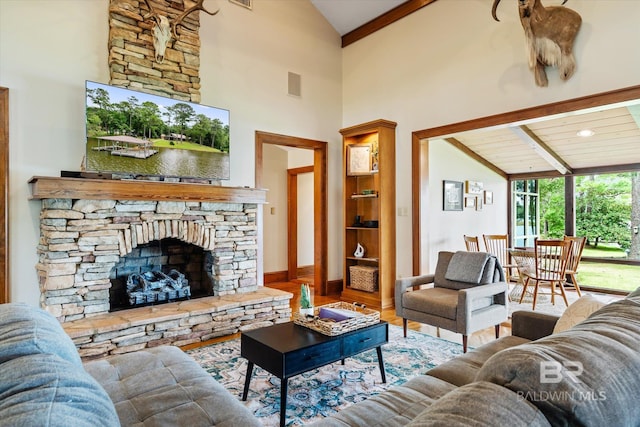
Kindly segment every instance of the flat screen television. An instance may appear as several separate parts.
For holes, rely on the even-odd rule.
[[[169,177],[196,178],[210,180],[230,180],[229,137],[229,121],[230,115],[228,110],[174,99],[109,85],[86,81],[86,146],[85,169],[89,172],[131,175],[138,177]]]

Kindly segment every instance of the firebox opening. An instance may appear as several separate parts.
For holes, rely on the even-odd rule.
[[[110,278],[112,286],[110,290],[110,311],[116,311],[130,308],[164,303],[213,295],[213,282],[211,276],[211,253],[198,246],[186,243],[178,239],[172,238],[160,239],[134,248],[132,252],[121,258],[111,271]]]

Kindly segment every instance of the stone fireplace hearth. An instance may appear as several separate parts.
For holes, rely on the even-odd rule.
[[[161,344],[183,345],[255,327],[288,321],[291,313],[289,301],[292,294],[258,286],[257,276],[257,228],[256,215],[259,204],[264,203],[264,190],[221,187],[199,184],[100,180],[38,177],[31,180],[33,197],[41,200],[39,259],[37,267],[41,294],[41,305],[60,320],[84,357],[121,353]],[[195,247],[203,254],[196,270],[205,268],[202,274],[210,284],[211,290],[201,293],[202,298],[111,312],[110,292],[118,269],[124,270],[123,259],[142,248],[152,247],[160,242],[180,242],[188,247]]]

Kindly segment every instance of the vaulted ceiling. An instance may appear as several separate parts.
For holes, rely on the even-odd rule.
[[[586,172],[607,167],[612,168],[627,165],[629,170],[640,166],[640,99],[619,105],[609,105],[572,113],[538,118],[522,122],[462,132],[443,136],[444,139],[455,145],[459,144],[484,159],[506,175],[523,174],[538,174],[551,171],[566,174]],[[588,134],[583,137],[578,132]]]
[[[310,0],[313,5],[319,10],[336,30],[342,36],[350,32],[405,2],[407,0]]]
[[[598,170],[636,170],[640,168],[640,99],[624,102],[506,124],[445,135],[441,137],[484,163],[503,176],[583,173]],[[310,0],[342,37],[343,47],[435,1],[430,0]],[[579,136],[578,131],[589,130],[594,133],[590,136]]]

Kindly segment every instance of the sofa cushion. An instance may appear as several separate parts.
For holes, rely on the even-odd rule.
[[[452,385],[433,377],[422,375],[418,375],[402,385],[393,387],[382,393],[350,406],[331,416],[318,421],[312,424],[313,427],[343,427],[347,426],[360,427],[364,426],[371,427],[387,427],[404,426],[440,397],[456,388]]]
[[[507,387],[538,407],[553,425],[573,425],[596,426],[609,425],[613,419],[617,425],[636,425],[640,417],[640,407],[637,403],[638,381],[640,377],[640,353],[637,349],[640,341],[640,298],[627,298],[607,305],[573,328],[529,343],[501,351],[490,358],[479,371],[476,380],[492,382]]]
[[[55,355],[43,353],[19,357],[0,364],[0,426],[16,426],[79,427],[118,426],[119,422],[114,406],[102,387],[80,367]]]
[[[404,293],[402,297],[403,299],[402,304],[405,309],[426,313],[439,317],[442,317],[456,321],[458,304],[458,291],[450,289],[434,287]]]
[[[0,363],[23,356],[46,353],[54,354],[78,367],[82,366],[80,357],[73,342],[64,331],[57,319],[45,311],[23,303],[9,303],[0,305],[0,357]]]
[[[606,302],[589,294],[585,294],[576,301],[569,305],[569,306],[560,317],[553,330],[553,334],[567,330],[586,319],[590,315],[604,306]]]
[[[550,425],[541,412],[533,405],[508,389],[489,382],[475,382],[456,389],[442,397],[436,402],[426,409],[407,425],[407,427],[432,426],[462,427],[475,426],[546,427]]]
[[[629,299],[640,298],[640,286],[633,291],[627,295],[628,300]]]
[[[132,426],[187,426],[191,427],[220,425],[235,426],[261,426],[261,424],[241,402],[216,381],[192,359],[177,347],[163,346],[110,357],[84,363],[86,370],[102,384],[113,401],[122,425]]]
[[[530,341],[524,338],[513,336],[506,336],[483,345],[455,358],[441,364],[429,370],[426,375],[433,376],[457,386],[461,386],[473,382],[479,370],[489,358],[499,351],[508,348],[528,342]]]
[[[80,426],[115,426],[119,425],[114,406],[103,388],[84,370],[78,353],[72,341],[62,328],[57,319],[43,310],[23,303],[0,304],[0,426]]]

